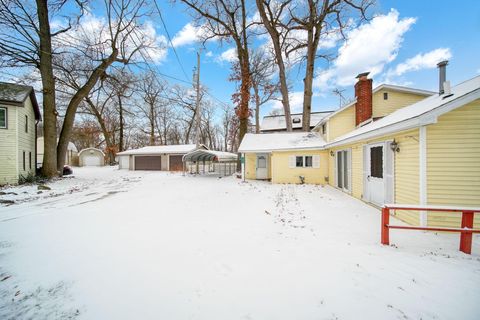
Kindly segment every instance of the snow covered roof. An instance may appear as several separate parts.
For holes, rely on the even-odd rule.
[[[274,116],[264,116],[261,125],[261,131],[286,130],[286,126],[285,115],[276,115]],[[312,112],[310,120],[310,127],[313,127],[325,117],[329,115],[333,111],[327,111],[323,112]],[[291,114],[292,122],[292,128],[297,129],[302,128],[302,113]]]
[[[182,154],[190,152],[196,149],[196,144],[185,144],[183,145],[174,145],[152,146],[148,146],[141,148],[137,149],[133,149],[117,153],[117,155],[145,155],[168,154]]]
[[[40,120],[41,118],[40,110],[38,105],[33,87],[29,86],[14,84],[12,83],[0,82],[0,102],[17,105],[22,105],[28,97],[30,97],[34,110],[36,120]]]
[[[183,161],[201,161],[205,160],[222,162],[233,161],[237,160],[237,155],[233,153],[218,151],[211,150],[197,149],[183,156]]]
[[[238,152],[269,152],[273,150],[284,150],[307,149],[316,149],[321,148],[325,145],[325,141],[318,135],[312,132],[284,132],[280,133],[258,134],[246,134],[241,142]]]
[[[440,115],[455,109],[480,98],[480,76],[476,77],[461,83],[451,88],[451,95],[445,94],[440,95],[436,94],[429,97],[418,102],[400,109],[378,120],[361,127],[335,139],[335,140],[327,146],[331,146],[348,143],[363,139],[418,127],[424,125],[435,123],[437,117]]]

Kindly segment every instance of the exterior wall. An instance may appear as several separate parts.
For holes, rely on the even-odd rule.
[[[378,91],[373,94],[373,118],[383,117],[403,107],[410,105],[428,97],[424,95],[402,92],[394,91],[386,89],[383,89]],[[388,93],[388,99],[384,101],[384,93]]]
[[[245,156],[245,179],[256,179],[256,153],[246,153]]]
[[[355,128],[355,106],[353,105],[349,107],[330,118],[328,122],[327,133],[327,141],[331,141],[340,136],[354,130]]]
[[[399,143],[400,151],[395,153],[394,166],[394,195],[395,203],[414,204],[419,204],[419,134],[418,129],[414,130],[406,131],[391,135],[364,141],[357,143],[333,148],[329,150],[334,152],[351,148],[352,160],[351,174],[352,186],[351,194],[356,198],[363,200],[364,177],[363,170],[364,166],[363,153],[363,146],[378,142],[394,140]],[[419,213],[415,211],[399,211],[395,213],[398,218],[412,224],[419,224]],[[329,184],[335,188],[335,161],[336,157],[329,154]]]
[[[307,151],[295,150],[297,151],[279,152],[273,152],[271,156],[272,180],[273,183],[292,183],[296,184],[300,183],[299,176],[305,176],[305,183],[312,184],[327,184],[325,179],[328,175],[328,153],[325,151],[305,150]],[[320,155],[320,168],[315,168],[311,167],[307,168],[289,168],[289,156],[293,156],[291,155],[300,156]]]
[[[437,123],[427,127],[427,203],[433,205],[449,205],[480,206],[480,99],[439,117]],[[428,212],[428,225],[435,226],[460,226],[460,214]],[[475,225],[480,227],[480,216],[475,214]]]
[[[17,140],[17,106],[0,105],[7,108],[7,129],[0,129],[0,185],[4,184],[17,183],[18,181]]]
[[[164,171],[169,171],[169,156],[165,154],[166,155],[161,155],[161,170]]]
[[[35,142],[36,144],[35,136],[35,116],[32,104],[30,98],[26,99],[24,107],[17,107],[17,126],[18,148],[18,174],[21,176],[26,176],[30,174],[35,174]],[[25,116],[29,117],[28,118],[28,132],[25,132]],[[23,152],[25,152],[25,169],[24,171],[23,164]]]

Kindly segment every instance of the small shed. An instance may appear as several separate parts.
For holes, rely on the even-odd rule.
[[[220,151],[197,149],[183,156],[184,170],[190,173],[217,174],[226,176],[235,173],[238,158],[237,154]]]
[[[105,154],[100,149],[94,148],[85,148],[79,152],[79,166],[104,166],[105,162]]]

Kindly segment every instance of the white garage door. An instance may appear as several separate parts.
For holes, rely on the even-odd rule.
[[[93,155],[87,155],[82,159],[84,159],[83,162],[84,166],[100,166],[101,164],[100,159],[101,161],[100,157]]]
[[[129,169],[129,156],[121,156],[119,159],[119,168],[122,169]]]

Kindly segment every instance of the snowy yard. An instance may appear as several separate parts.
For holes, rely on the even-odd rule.
[[[379,211],[330,187],[311,186],[273,185],[263,182],[242,182],[236,178],[195,177],[163,172],[141,172],[121,171],[110,168],[76,169],[76,176],[49,184],[52,190],[37,194],[36,186],[5,189],[0,199],[13,199],[18,203],[8,206],[0,205],[0,319],[320,319],[480,319],[480,238],[476,235],[471,256],[458,252],[459,235],[427,233],[412,231],[391,231],[391,241],[394,245],[387,247],[379,245],[380,218]]]

